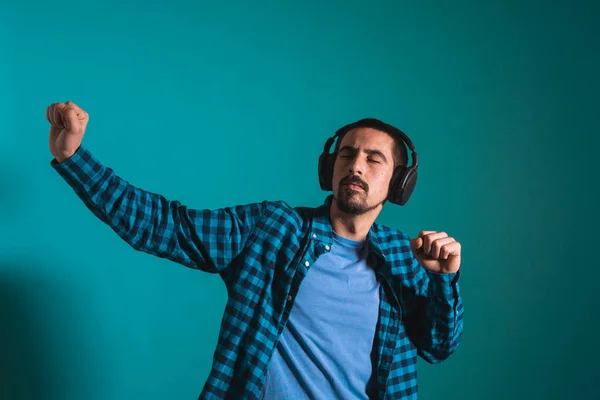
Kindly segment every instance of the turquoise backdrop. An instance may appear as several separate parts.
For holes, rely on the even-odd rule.
[[[414,195],[404,208],[387,204],[378,221],[416,235],[421,229],[445,230],[463,244],[462,291],[466,310],[463,342],[456,354],[440,365],[420,364],[420,399],[600,399],[597,334],[600,326],[597,190],[599,134],[600,6],[593,1],[456,1],[313,1],[291,2],[99,1],[75,2],[12,1],[0,6],[0,399],[196,399],[209,372],[227,292],[219,278],[135,251],[92,215],[50,165],[45,110],[50,103],[72,100],[89,112],[91,118],[84,143],[104,163],[133,184],[196,208],[214,208],[265,200],[285,200],[292,205],[318,205],[327,194],[318,187],[317,160],[326,138],[342,125],[366,116],[378,117],[407,131],[420,155],[420,177]]]

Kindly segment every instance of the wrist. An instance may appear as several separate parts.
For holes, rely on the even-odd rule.
[[[55,154],[54,155],[55,160],[60,164],[61,164],[73,157],[73,156],[77,151],[78,150],[74,150],[76,151],[62,152]]]

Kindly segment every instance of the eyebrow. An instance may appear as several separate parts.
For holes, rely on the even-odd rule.
[[[379,150],[373,149],[364,149],[363,151],[368,154],[371,155],[375,155],[381,157],[385,163],[387,163],[387,159],[383,153]],[[344,151],[348,151],[353,153],[357,153],[358,152],[358,148],[351,146],[346,146],[342,147],[339,151],[340,154]]]

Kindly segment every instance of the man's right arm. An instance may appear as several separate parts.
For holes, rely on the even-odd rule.
[[[214,210],[196,210],[188,208],[177,201],[170,201],[160,195],[139,189],[118,176],[109,168],[104,166],[87,150],[81,146],[90,115],[73,102],[50,104],[46,110],[46,118],[50,124],[49,149],[54,158],[51,163],[55,169],[75,191],[89,209],[101,220],[107,224],[122,238],[135,249],[191,267],[220,274],[243,249],[254,227],[266,208],[267,202]]]
[[[71,157],[59,163],[56,159],[51,161],[52,166],[74,190],[87,207],[102,221],[108,225],[134,249],[211,273],[221,273],[241,251],[249,238],[253,228],[261,217],[267,205],[266,202],[212,210],[191,209],[177,201],[168,200],[164,196],[146,191],[136,187],[121,178],[110,168],[103,165],[85,148],[81,145]]]

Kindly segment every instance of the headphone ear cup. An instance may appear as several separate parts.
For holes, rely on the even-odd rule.
[[[318,170],[320,185],[322,190],[327,191],[331,191],[332,189],[333,170],[336,157],[336,154],[331,154],[324,152],[319,158],[319,172]]]
[[[413,192],[416,185],[417,177],[417,169],[412,167],[400,166],[395,171],[390,184],[388,199],[392,204],[405,205]]]

